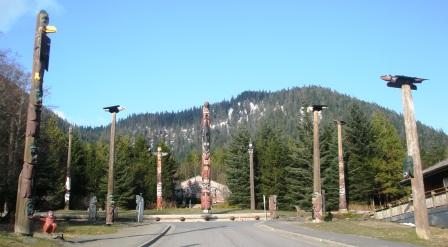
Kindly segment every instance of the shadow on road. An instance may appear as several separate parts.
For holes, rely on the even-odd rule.
[[[99,241],[103,240],[120,239],[136,237],[145,236],[153,236],[158,234],[135,234],[137,235],[121,236],[105,238],[102,238],[88,239],[76,241],[71,240],[65,241],[67,242],[76,244],[80,244],[85,243]]]
[[[199,231],[203,231],[213,229],[221,228],[225,228],[228,226],[215,226],[217,227],[212,227],[202,228],[190,230],[189,231],[177,232],[168,234],[165,236],[170,236],[175,235],[187,233]]]

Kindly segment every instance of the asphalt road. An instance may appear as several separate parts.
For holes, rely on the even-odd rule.
[[[258,222],[180,222],[178,223],[170,223],[172,226],[168,233],[151,246],[158,246],[162,247],[167,246],[191,247],[196,246],[211,246],[215,247],[226,246],[224,247],[233,246],[280,246],[284,247],[293,246],[332,246],[315,240],[301,238],[293,235],[274,232],[263,226]]]

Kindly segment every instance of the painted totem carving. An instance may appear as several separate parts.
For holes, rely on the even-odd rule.
[[[201,201],[201,208],[203,211],[203,213],[211,213],[211,195],[210,186],[211,174],[210,143],[210,118],[209,103],[205,101],[203,108],[201,125],[202,129],[202,170],[201,174],[202,178]]]
[[[29,217],[33,214],[32,191],[33,193],[33,182],[38,156],[38,149],[37,145],[39,137],[40,123],[43,94],[43,82],[45,69],[48,72],[49,62],[49,57],[51,40],[46,34],[56,32],[55,26],[48,26],[49,21],[49,17],[46,11],[41,10],[37,16],[36,24],[33,62],[31,86],[27,115],[25,142],[23,165],[18,181],[18,187],[16,207],[15,224],[14,229],[15,233],[26,235],[30,235],[32,231]]]
[[[158,147],[157,152],[157,210],[162,209],[163,209],[163,203],[162,184],[162,157],[167,155],[169,153],[163,153],[161,147]]]

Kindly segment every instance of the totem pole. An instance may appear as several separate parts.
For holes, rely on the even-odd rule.
[[[346,213],[347,211],[346,193],[345,180],[345,172],[343,156],[342,134],[342,125],[343,125],[347,124],[343,121],[341,120],[335,120],[336,124],[337,124],[338,142],[338,160],[339,182],[339,212],[342,213]]]
[[[96,221],[97,211],[96,207],[97,201],[97,200],[96,196],[92,196],[89,202],[89,221]]]
[[[312,105],[313,117],[313,175],[313,196],[312,200],[314,217],[314,221],[318,223],[322,221],[323,217],[323,201],[321,187],[320,161],[319,126],[318,127],[319,120],[318,113],[328,107],[325,105]]]
[[[157,152],[157,210],[162,209],[163,209],[163,204],[162,185],[162,157],[167,155],[169,153],[162,153],[162,148],[160,147],[158,147]]]
[[[201,201],[201,208],[204,214],[211,213],[211,190],[210,186],[211,174],[210,143],[210,118],[209,103],[205,101],[203,108],[201,125],[202,127],[202,174],[201,172],[202,178]]]
[[[141,223],[143,222],[144,214],[144,199],[142,195],[142,193],[139,194],[141,195],[136,195],[136,206],[137,218],[137,222]]]
[[[65,198],[64,196],[65,202],[65,210],[69,210],[70,199],[71,181],[70,169],[71,165],[71,158],[72,138],[72,127],[69,127],[69,136],[68,149],[67,166],[65,188]]]
[[[383,80],[388,82],[386,86],[396,88],[401,88],[402,95],[403,111],[407,148],[408,159],[412,161],[413,165],[413,178],[411,175],[412,196],[413,198],[414,214],[416,229],[416,233],[419,238],[428,240],[430,237],[429,223],[428,216],[428,212],[426,204],[422,168],[416,120],[415,117],[413,100],[411,90],[417,90],[416,83],[421,83],[427,79],[397,75],[396,76],[386,75],[379,77]]]
[[[52,26],[48,26],[49,21],[49,17],[46,11],[41,10],[37,16],[35,35],[33,62],[31,86],[29,97],[25,140],[24,159],[24,163],[18,181],[17,199],[14,232],[20,234],[31,235],[31,217],[33,213],[32,193],[33,191],[33,179],[35,172],[35,168],[37,164],[38,152],[37,142],[39,137],[40,121],[43,94],[42,87],[43,85],[44,71],[48,71],[50,46],[51,41],[47,34],[56,32],[56,28]]]
[[[115,205],[113,193],[114,193],[114,172],[115,150],[115,140],[116,118],[116,114],[121,111],[125,109],[125,108],[119,105],[113,105],[115,106],[104,107],[103,109],[108,112],[112,114],[111,129],[110,135],[109,152],[109,156],[108,179],[107,193],[106,212],[106,224],[110,225],[114,222]]]
[[[253,157],[254,151],[253,146],[251,140],[249,143],[249,147],[248,151],[249,153],[250,179],[250,208],[251,210],[255,210],[255,199],[254,180],[254,176]]]

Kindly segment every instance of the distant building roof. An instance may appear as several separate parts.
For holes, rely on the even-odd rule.
[[[448,169],[448,159],[444,159],[446,160],[441,161],[438,163],[430,167],[423,170],[423,176],[429,176],[435,173],[437,173],[443,170]]]
[[[183,188],[183,189],[191,185],[192,184],[197,183],[200,188],[202,188],[202,177],[200,176],[194,176],[196,177],[192,177],[186,180],[181,182],[181,188]],[[210,185],[212,188],[216,188],[218,189],[225,193],[230,193],[230,191],[227,186],[219,183],[213,180],[210,181]]]
[[[181,182],[180,186],[184,194],[185,192],[188,197],[189,197],[193,196],[200,200],[201,196],[201,189],[203,184],[202,183],[202,177],[200,176],[196,176]],[[211,180],[210,183],[210,190],[212,197],[213,203],[223,203],[230,194],[231,193],[227,186],[216,182],[216,181]]]
[[[432,166],[427,168],[422,171],[425,182],[426,183],[428,177],[430,177],[435,174],[448,170],[448,159],[446,159],[444,160],[439,162]],[[407,178],[400,181],[400,184],[405,185],[409,185],[411,180],[410,178]]]

